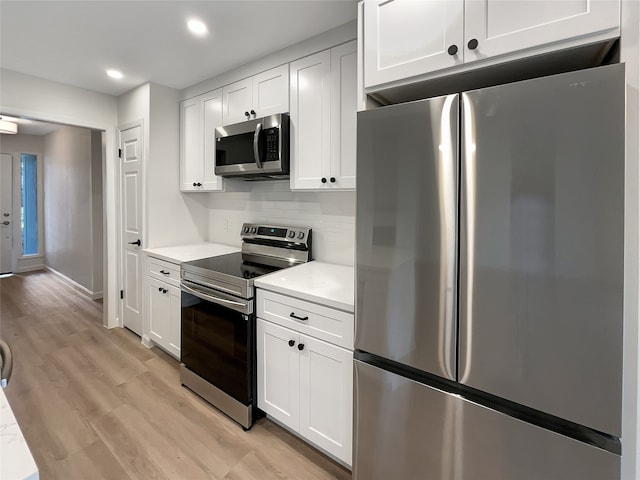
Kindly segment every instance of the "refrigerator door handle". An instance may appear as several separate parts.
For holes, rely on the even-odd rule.
[[[472,358],[473,321],[473,281],[474,249],[475,227],[476,145],[475,111],[467,93],[461,93],[461,100],[462,109],[461,116],[461,150],[460,239],[460,254],[459,321],[460,342],[459,347],[459,372],[458,381],[463,383],[467,380],[470,373]]]
[[[440,356],[443,370],[450,379],[456,379],[456,351],[457,335],[455,322],[456,318],[457,234],[457,214],[458,206],[457,201],[458,179],[458,152],[459,96],[455,94],[447,96],[442,109],[439,152],[440,156],[440,167],[439,171],[441,190],[441,223],[440,228],[442,233],[443,259],[441,266],[440,301]]]

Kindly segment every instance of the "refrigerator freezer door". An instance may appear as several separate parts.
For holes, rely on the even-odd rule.
[[[356,348],[450,379],[455,379],[456,369],[455,287],[456,275],[458,120],[459,102],[458,94],[366,111],[358,114],[356,262],[357,287]]]
[[[462,95],[462,140],[460,266],[460,343],[459,382],[477,389],[617,437],[621,435],[621,410],[623,297],[624,163],[624,65],[614,65],[473,91]]]
[[[355,364],[356,380],[355,458],[353,471],[355,480],[422,479],[439,480],[599,480],[620,478],[620,456],[512,418],[463,399],[356,360]]]

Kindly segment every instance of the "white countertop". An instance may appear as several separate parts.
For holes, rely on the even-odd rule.
[[[148,255],[164,260],[175,263],[179,263],[189,261],[215,256],[238,252],[241,248],[225,245],[205,242],[203,243],[175,246],[158,248],[144,249],[143,251]]]
[[[5,480],[35,480],[39,479],[39,474],[38,469],[9,404],[3,390],[0,388],[0,479]]]
[[[313,261],[301,265],[281,270],[268,275],[261,276],[255,280],[255,286],[267,290],[295,297],[348,312],[354,313],[354,267],[336,265],[317,261]]]

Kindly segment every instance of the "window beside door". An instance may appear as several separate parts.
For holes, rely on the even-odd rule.
[[[24,153],[20,155],[20,181],[21,191],[20,216],[21,234],[22,256],[39,255],[38,203],[38,164],[36,155]]]

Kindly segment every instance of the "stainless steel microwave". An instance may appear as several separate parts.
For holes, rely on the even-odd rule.
[[[289,173],[289,115],[284,113],[246,121],[232,125],[215,128],[215,143],[216,147],[215,162],[215,173],[220,176],[227,177],[245,177],[245,179],[286,178]]]

